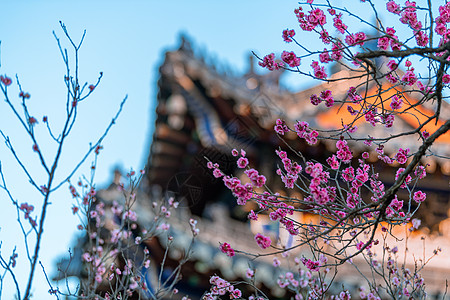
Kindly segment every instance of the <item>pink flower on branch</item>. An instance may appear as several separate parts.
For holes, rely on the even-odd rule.
[[[282,36],[284,41],[288,43],[293,41],[292,38],[293,36],[294,38],[295,32],[292,28],[291,30],[287,29],[285,30],[283,30]]]
[[[396,95],[394,95],[391,99],[391,101],[390,106],[392,110],[396,110],[401,109],[403,102],[402,98],[401,98]]]
[[[311,104],[315,105],[316,106],[320,104],[322,100],[321,98],[316,95],[318,94],[314,94],[310,96],[310,100]]]
[[[30,124],[30,126],[33,126],[37,124],[38,122],[35,117],[29,117],[28,120],[28,124]]]
[[[303,257],[304,258],[301,258],[302,263],[311,271],[319,271],[320,266],[320,262],[318,261],[312,261],[311,259],[307,259]]]
[[[284,134],[289,132],[289,129],[286,124],[284,120],[278,119],[276,121],[276,125],[274,127],[275,132],[281,135],[285,135]]]
[[[425,193],[421,191],[416,191],[413,196],[413,200],[418,203],[424,202],[426,199],[426,193]]]
[[[320,94],[320,99],[324,101],[326,106],[329,107],[333,106],[334,102],[334,99],[331,90],[327,90],[329,89],[322,91]]]
[[[248,215],[248,219],[253,220],[258,220],[258,216],[252,209]]]
[[[423,31],[416,31],[415,34],[416,41],[418,46],[425,47],[426,47],[429,41],[429,38],[427,34]]]
[[[226,243],[221,244],[219,248],[220,250],[228,256],[231,257],[235,256],[235,252],[233,248],[229,244],[225,242]]]
[[[409,70],[402,76],[401,81],[405,83],[406,85],[411,86],[415,84],[417,80],[417,78],[414,72],[414,68],[412,68]]]
[[[276,62],[274,53],[272,53],[265,56],[264,57],[262,62],[258,62],[258,64],[262,67],[269,69],[271,71],[277,70],[281,68],[282,66],[283,65],[279,62]]]
[[[398,64],[395,60],[391,60],[386,64],[388,68],[392,71],[397,69],[398,68]]]
[[[355,87],[350,87],[348,90],[347,94],[350,100],[354,103],[360,103],[361,99],[362,101],[362,96],[358,93]]]
[[[24,99],[29,99],[31,97],[29,93],[21,91],[19,94],[19,98],[20,97]]]
[[[319,56],[319,58],[320,62],[325,63],[331,62],[332,60],[327,49],[324,49]]]
[[[255,235],[255,240],[260,248],[264,249],[268,248],[271,244],[271,240],[270,237],[262,235],[262,234],[259,233]]]
[[[345,41],[349,46],[360,45],[362,46],[364,43],[366,39],[366,34],[362,32],[359,32],[355,34],[350,34],[346,36]]]
[[[247,167],[247,166],[249,162],[247,158],[245,157],[240,157],[237,162],[237,166],[242,169],[243,168]]]
[[[331,42],[331,40],[328,32],[324,29],[320,32],[320,38],[324,44],[330,44]]]
[[[418,166],[414,172],[414,175],[418,177],[420,179],[422,179],[426,177],[426,170],[424,166]]]
[[[291,52],[283,51],[281,57],[283,61],[291,67],[296,67],[300,65],[300,58],[296,56],[294,52]]]
[[[247,269],[246,273],[246,277],[250,279],[254,276],[254,271],[251,269]]]
[[[406,188],[409,183],[411,182],[412,178],[410,174],[409,173],[406,177],[404,182],[402,183],[401,188]],[[401,174],[405,171],[405,168],[399,168],[396,173],[395,178],[397,180]]]
[[[332,50],[331,48],[332,52],[331,57],[334,61],[338,61],[342,59],[343,57],[342,52],[343,54],[343,46],[339,41],[334,43],[333,42]]]
[[[213,171],[213,176],[216,178],[220,178],[224,176],[224,174],[220,169],[216,168]]]
[[[317,61],[313,61],[311,65],[314,71],[314,77],[318,79],[326,79],[327,77],[327,75],[323,66],[320,66],[318,62]]]
[[[331,157],[327,158],[327,160],[326,160],[328,164],[329,164],[332,169],[337,170],[339,167],[339,161],[337,159],[336,155],[333,154]]]
[[[412,223],[412,227],[413,229],[417,229],[419,228],[421,224],[421,220],[416,218],[412,220],[411,223]]]
[[[12,82],[11,78],[10,78],[5,75],[6,76],[0,75],[0,81],[6,86],[12,85],[11,84]]]
[[[37,124],[39,122],[35,119],[37,118],[31,117],[29,117],[28,120],[28,124],[31,126],[33,126]]]
[[[442,78],[442,82],[445,84],[449,84],[450,82],[450,75],[448,74],[444,74]]]
[[[392,1],[388,1],[386,5],[388,11],[395,14],[400,14],[401,10],[400,11],[400,6],[394,1],[390,0]]]
[[[264,175],[259,175],[259,173],[257,170],[253,169],[249,169],[243,172],[249,177],[249,178],[254,186],[259,188],[265,185],[266,179]]]
[[[341,13],[337,15],[333,18],[333,24],[336,29],[342,34],[344,34],[348,26],[343,23],[342,20],[342,13]]]
[[[395,156],[395,158],[399,164],[405,164],[408,158],[408,154],[410,150],[409,148],[405,149],[399,148],[398,152]]]

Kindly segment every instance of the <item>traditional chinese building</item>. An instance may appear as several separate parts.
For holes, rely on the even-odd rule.
[[[273,152],[279,147],[286,148],[283,141],[278,138],[273,129],[276,119],[283,118],[292,126],[297,120],[306,121],[314,128],[329,130],[341,128],[343,124],[349,124],[354,118],[340,104],[328,109],[323,105],[315,106],[310,103],[310,96],[326,89],[332,90],[335,99],[345,99],[349,86],[357,86],[358,78],[345,81],[327,82],[299,92],[293,93],[282,88],[279,82],[282,72],[278,71],[260,75],[254,71],[252,61],[248,72],[240,77],[217,72],[213,65],[208,65],[200,58],[195,55],[188,42],[183,39],[179,50],[167,52],[160,70],[157,116],[148,162],[148,186],[156,185],[166,192],[185,197],[193,214],[204,217],[206,205],[215,202],[223,202],[233,207],[233,198],[223,185],[222,181],[215,179],[206,167],[206,157],[219,164],[225,173],[236,175],[237,167],[230,153],[233,148],[246,150],[253,166],[266,175],[270,186],[288,193],[279,179],[271,176],[278,166]],[[420,213],[429,228],[437,230],[439,222],[447,218],[447,211],[450,207],[450,197],[448,185],[450,169],[450,132],[438,139],[432,149],[434,156],[427,156],[424,160],[429,176],[419,184],[429,196]],[[352,124],[359,128],[352,138],[365,138],[389,135],[414,129],[433,113],[432,106],[419,105],[412,113],[399,114],[391,128],[370,125],[361,118]],[[287,136],[288,143],[307,158],[324,162],[325,158],[335,151],[335,140],[321,140],[315,145],[309,145],[293,134]],[[392,156],[400,148],[410,148],[413,152],[420,145],[418,136],[404,136],[387,143],[384,150]],[[393,169],[378,161],[376,153],[371,153],[370,161],[374,164],[388,187],[394,180]],[[442,105],[441,119],[436,123],[430,122],[423,128],[429,132],[434,132],[450,114],[450,106],[445,101]],[[353,77],[348,69],[334,67],[331,78]],[[405,93],[406,101],[412,105],[417,102],[415,92]],[[367,151],[363,143],[353,144],[353,151]],[[239,219],[242,210],[232,211],[233,217]],[[375,94],[375,87],[369,86],[368,95]],[[180,181],[187,184],[180,187]]]

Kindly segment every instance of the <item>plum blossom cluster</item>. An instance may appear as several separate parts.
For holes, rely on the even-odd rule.
[[[341,139],[336,142],[337,152],[326,159],[328,166],[318,162],[306,161],[304,168],[297,162],[289,158],[286,151],[278,150],[274,151],[283,164],[276,171],[286,188],[291,189],[298,188],[305,193],[302,201],[290,198],[295,202],[305,204],[313,212],[335,221],[343,220],[350,214],[362,215],[367,221],[380,215],[381,202],[376,210],[368,208],[374,203],[378,203],[385,196],[385,186],[379,178],[379,174],[374,172],[370,165],[365,160],[369,158],[369,153],[363,152],[358,166],[348,165],[353,161],[354,155],[345,139]],[[266,179],[257,170],[248,168],[244,172],[251,181],[244,184],[237,177],[222,176],[224,183],[236,196],[238,205],[244,205],[247,201],[252,200],[258,204],[260,211],[268,214],[271,221],[279,221],[291,235],[298,235],[301,225],[291,217],[295,211],[300,209],[294,205],[287,204],[279,194],[266,191],[256,191],[255,189],[263,187]],[[404,199],[398,199],[396,195],[384,209],[382,213],[393,220],[404,219],[408,217],[404,211]],[[379,146],[377,150],[380,159],[391,165],[395,159],[401,164],[406,163],[409,150],[400,148],[395,157],[391,158],[383,153],[383,147]],[[237,167],[248,167],[249,162],[244,151],[233,150],[232,154],[238,158]],[[266,248],[270,245],[269,240],[259,233],[255,238],[260,248]],[[425,194],[420,191],[416,191],[410,200],[420,203],[425,200]],[[301,137],[306,132],[307,124],[299,122],[295,128]],[[423,165],[415,168],[416,179],[424,178],[425,174]],[[413,178],[409,173],[400,188],[406,188]],[[249,213],[248,218],[254,220],[258,220],[258,214],[253,210]],[[394,179],[398,179],[405,169],[399,168]],[[219,169],[218,165],[208,162],[210,168]],[[221,250],[225,253],[232,253],[225,245]],[[339,177],[333,178],[330,172],[335,172]],[[287,126],[283,123],[279,122],[277,126]],[[238,162],[245,159],[245,163]],[[320,233],[312,231],[315,235]],[[341,178],[342,182],[336,179]]]
[[[401,45],[398,40],[398,37],[395,35],[396,31],[395,29],[391,27],[387,27],[385,36],[379,38],[378,41],[378,47],[383,50],[388,50],[389,48],[394,51],[398,51],[401,49]]]
[[[405,65],[406,65],[408,69],[407,70],[403,76],[400,78],[401,82],[409,86],[410,86],[414,85],[417,81],[418,80],[416,75],[414,71],[416,70],[412,67],[411,68],[411,63],[410,61],[406,61]]]
[[[11,85],[12,81],[11,78],[10,78],[5,75],[0,75],[0,82],[6,87],[10,85]]]
[[[362,96],[358,93],[356,88],[352,86],[352,87],[349,88],[347,94],[352,103],[360,103],[362,99]]]
[[[226,243],[222,243],[219,248],[220,250],[221,251],[227,255],[227,256],[232,257],[235,255],[235,252],[233,248],[229,244],[225,242]]]
[[[399,296],[409,299],[422,299],[426,296],[424,280],[419,273],[417,269],[412,270],[405,266],[404,262],[400,263],[398,256],[399,248],[396,246],[390,248],[386,242],[387,230],[383,227],[384,236],[383,234],[384,243],[382,249],[383,255],[379,256],[375,253],[374,247],[380,244],[378,240],[367,243],[366,241],[355,240],[355,248],[359,250],[364,249],[363,255],[370,264],[374,271],[375,277],[371,279],[367,278],[367,286],[360,286],[358,293],[359,299],[366,299],[379,300]],[[326,275],[330,273],[330,269],[326,267],[328,260],[325,255],[320,254],[317,260],[309,259],[302,257],[294,257],[295,264],[289,271],[279,268],[280,272],[278,276],[277,283],[280,288],[288,290],[294,294],[294,299],[342,299],[351,299],[352,296],[348,290],[344,290],[338,294],[330,295],[329,290],[331,282],[326,281]],[[252,269],[247,269],[247,279],[253,280],[256,271]],[[414,218],[410,232],[418,228],[420,221]],[[276,269],[280,267],[280,260],[274,257],[273,264]],[[378,259],[383,256],[388,257],[384,264]],[[442,249],[438,248],[434,251],[434,255],[438,255]],[[381,285],[382,281],[386,285]],[[368,245],[365,249],[366,242]]]
[[[252,198],[253,192],[253,187],[251,183],[247,183],[243,184],[241,183],[240,179],[236,178],[237,177],[224,176],[223,179],[225,186],[232,191],[233,195],[237,197],[237,201],[238,205],[245,205],[246,202]]]
[[[300,7],[296,9],[295,8],[294,12],[297,17],[297,19],[302,30],[307,31],[311,31],[313,30],[317,27],[321,27],[325,25],[326,23],[326,16],[323,10],[322,10],[318,8],[312,10],[307,13],[304,12],[302,7]]]
[[[271,238],[268,236],[264,236],[263,234],[259,233],[257,233],[254,238],[256,242],[260,248],[265,249],[269,247],[270,247],[271,243],[272,243]]]
[[[405,217],[405,213],[402,211],[400,210],[402,209],[404,204],[403,200],[398,200],[398,198],[396,194],[393,199],[391,201],[385,212],[387,217],[391,218],[400,217],[398,218],[403,218]]]
[[[293,161],[287,157],[287,152],[283,151],[276,150],[275,152],[282,162],[284,167],[284,173],[281,169],[277,169],[276,173],[280,176],[282,180],[286,187],[291,189],[294,188],[294,185],[297,180],[299,175],[302,170],[302,168],[297,162]]]
[[[351,298],[349,291],[345,290],[335,295],[328,295],[329,284],[324,281],[324,276],[317,276],[313,274],[317,271],[304,270],[301,266],[303,259],[295,256],[295,270],[290,271],[280,270],[277,281],[278,286],[291,292],[296,300],[310,299],[313,300],[323,299],[324,296],[328,299],[337,299],[342,300]],[[261,291],[254,289],[257,293],[249,296],[244,294],[237,286],[243,284],[242,282],[234,283],[228,281],[217,276],[211,276],[210,281],[212,286],[209,292],[203,295],[202,299],[222,299],[220,296],[230,297],[230,299],[234,299],[238,296],[245,299],[254,300],[264,300],[268,298],[261,296]],[[246,272],[246,277],[251,281],[246,283],[250,286],[254,286],[255,270],[249,268]],[[319,260],[321,265],[326,263],[327,260],[322,254]],[[274,267],[277,268],[280,266],[280,261],[274,258]],[[330,270],[327,268],[322,274],[327,274]]]
[[[290,67],[296,67],[300,65],[301,58],[300,60],[300,58],[296,56],[294,52],[283,51],[281,57],[282,60]]]
[[[300,66],[301,59],[293,52],[291,51],[283,51],[281,55],[281,61],[276,60],[274,52],[265,56],[264,57],[258,64],[262,67],[266,68],[271,71],[277,70],[283,67],[285,62],[289,67],[294,68]]]
[[[105,299],[115,299],[122,297],[131,297],[140,294],[148,295],[149,287],[143,275],[151,267],[151,258],[147,242],[156,236],[169,231],[170,225],[166,222],[171,216],[171,210],[178,208],[178,203],[174,198],[170,198],[165,201],[155,201],[151,203],[154,219],[151,226],[144,228],[138,225],[138,213],[131,208],[136,201],[136,188],[145,172],[141,171],[137,177],[136,172],[132,171],[127,174],[130,186],[127,190],[123,183],[119,183],[117,188],[119,193],[123,193],[125,199],[110,201],[99,201],[95,189],[79,181],[77,186],[69,185],[70,194],[78,201],[72,208],[72,212],[79,215],[81,220],[86,219],[84,225],[79,225],[80,229],[85,230],[88,238],[82,256],[82,260],[89,274],[89,283],[81,286],[81,292],[88,298],[95,294],[98,287],[105,284],[111,287],[105,295]],[[162,282],[160,286],[152,291],[162,296],[177,292],[172,284]],[[189,223],[194,237],[198,234],[197,221],[191,219]],[[174,282],[179,281],[179,275],[175,272],[172,276]],[[168,248],[173,240],[172,236],[168,235]]]
[[[383,292],[393,298],[398,297],[401,299],[424,299],[428,296],[425,290],[425,283],[419,272],[432,257],[431,257],[420,262],[415,260],[415,266],[412,270],[405,265],[405,260],[399,258],[399,250],[398,246],[390,247],[386,240],[388,234],[387,229],[383,227],[383,236],[384,242],[382,246],[381,255],[376,255],[375,250],[372,251],[369,247],[363,254],[370,264],[373,269],[380,277],[375,277],[367,282],[369,286],[369,291],[364,287],[360,287],[360,291],[359,296],[363,299],[379,299]],[[417,229],[420,225],[420,220],[413,219],[410,229],[404,238],[408,240],[411,232]],[[386,286],[377,284],[377,281],[388,281]],[[434,252],[433,256],[436,256],[441,251],[438,247]],[[380,257],[387,257],[383,262],[379,260]],[[381,277],[382,273],[385,276]]]
[[[304,139],[308,144],[312,145],[317,143],[317,139],[319,135],[317,131],[310,128],[308,122],[304,121],[299,121],[294,125],[295,131],[300,138]],[[274,127],[274,131],[279,135],[283,135],[291,131],[284,120],[278,118]],[[323,100],[327,102],[327,106],[332,105],[333,101],[333,96],[332,98],[331,92],[329,93],[324,92],[321,96],[325,97],[319,100],[319,104]]]
[[[204,295],[202,299],[207,300],[215,300],[220,298],[218,297],[228,294],[231,300],[232,299],[239,299],[242,297],[242,293],[240,289],[236,288],[233,284],[224,279],[223,279],[218,276],[212,276],[210,279],[210,284],[212,285],[210,291]]]
[[[197,225],[198,221],[194,219],[191,218],[189,221],[189,222],[191,229],[192,233],[194,237],[198,235],[200,231],[198,227],[197,229]]]
[[[326,79],[327,77],[327,75],[325,71],[325,67],[319,64],[319,62],[315,61],[314,60],[311,64],[312,70],[313,68],[314,76],[315,78],[320,79]]]
[[[305,139],[305,140],[309,145],[313,145],[317,143],[318,132],[316,130],[310,129],[309,124],[308,122],[304,121],[299,121],[294,125],[296,133],[299,137]]]
[[[318,262],[310,259],[294,257],[295,269],[291,270],[292,271],[283,272],[278,276],[277,283],[280,288],[289,290],[295,294],[294,299],[298,300],[309,299],[351,299],[351,295],[348,290],[344,290],[338,294],[332,295],[328,292],[329,288],[329,284],[325,280],[326,275],[331,271],[327,268],[324,269],[320,276],[313,275],[319,271],[318,265],[319,266],[326,264],[327,260],[324,255],[320,255]],[[307,270],[304,270],[301,265],[307,266]]]
[[[319,95],[315,94],[314,94],[310,96],[310,100],[312,104],[317,106],[318,105],[322,102],[325,102],[326,107],[332,107],[334,104],[334,99],[331,90],[323,90]]]
[[[313,271],[318,271],[320,267],[326,264],[328,260],[325,255],[321,254],[320,255],[319,260],[315,261],[311,260],[312,259],[307,259],[304,257],[303,257],[300,259],[303,264],[308,270]]]
[[[403,99],[402,98],[397,96],[398,95],[394,95],[391,99],[391,101],[390,106],[392,110],[396,110],[401,109],[403,103]]]
[[[292,28],[291,30],[287,29],[285,30],[283,30],[282,35],[283,40],[288,43],[292,42],[294,40],[292,39],[295,35],[295,32]]]
[[[410,184],[412,180],[412,178],[410,174],[408,174],[405,179],[400,188],[406,189],[408,184]],[[395,177],[396,181],[405,170],[405,168],[399,168],[396,173]]]
[[[289,132],[290,130],[286,124],[286,122],[285,121],[281,119],[277,119],[276,121],[276,125],[274,126],[274,130],[277,134],[282,135]]]
[[[348,27],[342,20],[342,13],[338,13],[340,14],[336,14],[333,19],[333,26],[342,34],[344,34]]]
[[[418,179],[422,179],[426,177],[426,170],[425,166],[419,165],[421,166],[419,166],[414,170],[414,174]]]
[[[378,155],[377,158],[384,162],[384,163],[388,164],[392,164],[394,161],[394,159],[391,159],[388,155],[384,153],[384,145],[379,145],[375,150]]]
[[[385,77],[388,82],[394,84],[395,84],[398,82],[399,78],[397,74],[398,64],[396,60],[389,60],[387,64],[385,65],[389,68],[390,72],[387,73]],[[390,107],[394,110],[397,109],[401,108],[396,106],[398,102],[396,100],[399,98],[398,95],[394,95],[391,103],[394,102],[393,106]]]
[[[447,25],[450,21],[450,6],[447,2],[444,6],[439,6],[439,14],[435,19],[435,21],[436,25],[434,30],[438,35],[442,36],[440,43],[441,45],[447,43],[450,39],[449,35],[449,31],[447,27]],[[445,53],[441,53],[443,52],[437,54],[441,56]]]
[[[406,1],[404,6],[402,7],[394,1],[388,1],[386,5],[388,11],[392,13],[400,16],[400,21],[404,24],[406,24],[413,30],[417,45],[421,47],[426,47],[429,42],[429,35],[423,27],[422,22],[418,18],[417,13],[418,9],[416,3],[412,1]],[[440,45],[448,41],[447,31],[448,33],[447,24],[449,21],[449,15],[450,7],[447,2],[447,4],[439,6],[439,14],[434,20],[435,23],[434,32],[441,36]]]
[[[408,158],[408,154],[410,151],[410,149],[409,148],[405,149],[399,148],[399,149],[396,155],[395,154],[395,158],[399,164],[404,164],[406,163]]]
[[[327,63],[331,61],[339,61],[345,56],[349,61],[356,61],[362,66],[362,61],[346,50],[355,47],[363,46],[368,39],[364,31],[350,32],[347,25],[343,21],[344,16],[331,6],[327,11],[318,6],[314,7],[312,0],[310,4],[311,9],[307,11],[302,7],[296,8],[294,11],[302,31],[316,32],[325,45],[331,44],[331,48],[316,52],[321,63]],[[414,1],[406,1],[402,6],[393,1],[388,1],[386,7],[388,11],[399,16],[401,22],[408,25],[413,31],[413,36],[420,47],[428,46],[429,40],[428,27],[443,37],[438,45],[442,45],[448,40],[447,27],[449,20],[450,5],[446,4],[439,7],[439,15],[434,18],[435,26],[424,27],[418,16],[418,11],[427,11],[426,7],[420,9]],[[412,86],[416,84],[422,92],[432,93],[435,89],[418,81],[418,76],[408,59],[405,64],[407,70],[399,75],[396,71],[401,60],[391,58],[387,65],[391,71],[383,75],[387,81],[394,84],[399,82],[403,85]],[[403,46],[394,28],[387,26],[380,30],[380,37],[376,38],[379,49],[384,50],[401,51]],[[381,113],[377,112],[377,106],[363,108],[360,113],[364,115],[367,122],[374,126],[378,123],[384,124],[386,128],[391,128],[394,123],[394,115],[383,110]],[[326,28],[328,15],[333,19],[332,26],[345,36],[345,45],[337,39],[331,38]],[[313,60],[312,65],[314,79],[326,79],[327,75],[323,66]],[[315,106],[324,100],[328,107],[333,106],[334,98],[322,97],[312,94],[311,101]],[[356,87],[351,87],[348,91],[349,100],[355,103],[360,103],[363,97],[356,92]],[[282,56],[287,64],[297,66],[293,59],[297,56],[292,52],[285,51]],[[268,63],[266,58],[260,64],[273,70],[279,67],[274,65],[274,55],[271,54]],[[287,29],[281,35],[286,42],[291,42],[296,31]],[[392,110],[399,110],[402,105],[402,100],[397,101],[392,100]],[[450,75],[442,74],[444,84],[450,83]],[[351,115],[359,113],[353,110]],[[280,126],[278,132],[284,132]],[[443,55],[444,51],[438,54]]]
[[[277,70],[281,68],[283,66],[282,63],[275,60],[275,54],[273,53],[267,54],[269,55],[264,56],[263,60],[257,63],[261,66],[261,67],[266,68],[271,71]]]
[[[22,203],[19,208],[21,210],[24,212],[24,218],[29,220],[29,222],[32,227],[36,227],[37,226],[36,219],[32,219],[30,215],[33,210],[34,210],[34,206],[27,203]]]
[[[314,203],[320,206],[334,201],[336,196],[336,187],[331,186],[327,185],[330,176],[329,172],[325,171],[321,163],[306,162],[305,172],[312,177],[311,178],[309,186],[309,195],[304,199],[308,202]]]
[[[237,203],[240,205],[244,205],[247,201],[251,199],[253,194],[253,189],[263,187],[266,181],[266,177],[260,174],[257,170],[250,168],[246,169],[244,172],[247,176],[249,178],[250,182],[243,184],[239,178],[227,176],[219,169],[219,165],[216,163],[208,162],[207,167],[213,170],[213,175],[217,178],[222,178],[223,181],[226,187],[232,191],[233,195],[237,197]],[[245,151],[241,149],[240,156],[237,161],[237,167],[243,169],[248,167],[249,162]],[[238,156],[239,152],[235,149],[232,149],[232,156]]]
[[[367,38],[365,33],[363,32],[358,32],[354,34],[350,34],[346,36],[345,41],[349,46],[359,45],[362,46]]]
[[[396,117],[392,114],[388,113],[379,113],[377,107],[371,105],[369,108],[363,110],[365,120],[374,127],[377,126],[377,123],[383,124],[387,128],[391,128],[393,125],[395,118]]]
[[[344,163],[349,164],[353,157],[352,151],[350,149],[346,140],[340,140],[336,142],[336,146],[338,150],[336,153],[337,158],[341,160]]]

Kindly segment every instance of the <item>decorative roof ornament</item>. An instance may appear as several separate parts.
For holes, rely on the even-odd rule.
[[[183,33],[181,33],[180,36],[180,44],[179,51],[183,51],[189,54],[193,55],[193,51],[190,40],[189,39],[187,35]]]

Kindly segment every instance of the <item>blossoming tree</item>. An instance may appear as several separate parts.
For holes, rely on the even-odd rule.
[[[44,175],[39,175],[21,154],[10,138],[8,129],[0,128],[0,134],[17,165],[39,196],[25,203],[16,198],[0,165],[0,188],[17,212],[17,221],[23,235],[16,241],[2,241],[6,244],[24,243],[24,251],[14,248],[10,254],[0,253],[0,299],[3,291],[14,292],[17,299],[32,299],[37,272],[42,271],[51,298],[72,297],[79,299],[163,299],[177,294],[176,283],[181,279],[181,266],[189,260],[192,244],[199,231],[196,220],[190,219],[188,223],[192,233],[192,240],[185,253],[185,257],[167,274],[163,273],[166,260],[174,238],[169,235],[170,224],[168,220],[179,203],[173,199],[151,199],[148,210],[152,217],[145,226],[138,222],[138,214],[134,209],[137,199],[137,189],[146,171],[136,172],[132,170],[126,175],[127,181],[123,183],[120,175],[112,189],[98,191],[95,182],[97,159],[103,148],[102,143],[117,120],[127,99],[123,99],[117,111],[101,135],[91,143],[79,161],[68,158],[72,165],[69,169],[61,166],[61,160],[67,157],[68,139],[73,136],[82,107],[96,91],[103,75],[102,71],[96,83],[83,83],[80,77],[79,55],[86,31],[77,44],[71,37],[65,25],[60,23],[64,37],[63,41],[54,33],[65,67],[63,82],[66,93],[63,104],[63,125],[54,122],[52,116],[44,116],[38,121],[38,113],[31,108],[31,95],[23,89],[18,76],[14,79],[7,75],[0,75],[0,88],[6,106],[16,119],[31,142],[29,150],[36,156]],[[66,185],[73,202],[71,212],[79,218],[78,228],[84,235],[74,250],[69,250],[69,258],[58,263],[58,274],[53,277],[54,281],[63,280],[64,288],[52,281],[40,259],[45,229],[48,225],[49,207],[56,196],[55,192]],[[158,255],[153,249],[157,246],[156,237],[165,234],[168,249],[158,257],[162,261],[157,267],[153,266]],[[75,179],[77,173],[92,158],[88,175]],[[20,275],[16,267],[18,263],[28,266],[27,271]],[[80,281],[75,287],[69,283],[69,277],[79,276]],[[112,200],[101,193],[112,195]],[[70,46],[64,49],[64,42]],[[74,265],[78,272],[73,273]],[[39,204],[41,209],[34,209]],[[44,179],[46,184],[40,184]],[[159,272],[154,278],[149,278]]]
[[[274,149],[280,161],[276,172],[287,189],[299,190],[301,197],[288,197],[274,192],[266,184],[266,177],[251,166],[244,150],[233,150],[232,155],[237,158],[237,167],[244,170],[248,181],[223,173],[219,164],[209,160],[208,165],[216,178],[221,178],[226,187],[231,190],[240,206],[253,200],[259,208],[248,215],[250,220],[257,220],[259,215],[268,213],[270,220],[279,222],[299,243],[290,247],[282,247],[259,232],[254,241],[263,249],[271,247],[271,253],[258,254],[250,253],[255,257],[285,253],[307,244],[311,250],[311,258],[301,257],[296,262],[303,265],[310,275],[305,279],[301,272],[285,274],[279,281],[279,285],[294,292],[296,299],[326,299],[329,286],[325,279],[325,274],[358,256],[364,257],[371,266],[373,277],[382,276],[383,288],[374,280],[366,278],[370,290],[361,292],[361,299],[380,299],[384,293],[395,299],[421,298],[426,296],[418,271],[400,271],[394,257],[398,250],[382,243],[387,262],[379,262],[374,257],[373,247],[381,243],[377,231],[385,238],[395,226],[410,226],[411,230],[417,228],[419,221],[413,218],[420,204],[426,201],[426,193],[417,188],[417,183],[426,176],[426,165],[422,160],[427,156],[434,155],[433,146],[449,134],[450,122],[448,115],[442,114],[449,88],[450,76],[447,72],[450,62],[450,32],[447,25],[450,21],[450,4],[427,1],[398,3],[394,1],[355,1],[354,10],[350,8],[353,3],[346,2],[342,8],[331,1],[317,1],[307,0],[294,10],[300,29],[287,29],[282,32],[283,41],[299,46],[297,51],[283,51],[279,60],[273,52],[260,59],[259,65],[271,71],[284,69],[320,82],[340,82],[349,87],[343,95],[335,96],[335,91],[326,88],[310,97],[311,104],[332,109],[337,107],[340,114],[348,114],[339,128],[325,130],[300,119],[294,124],[282,119],[277,120],[274,129],[280,139],[293,132],[312,146],[320,140],[334,141],[336,150],[324,163],[307,159],[304,154],[287,144],[286,149]],[[211,281],[213,288],[205,297],[212,299],[228,293],[231,298],[238,298],[235,286],[215,276]],[[392,177],[393,183],[390,187],[383,182],[375,165],[369,161],[370,153],[374,153],[379,161],[396,170]],[[415,119],[415,129],[388,131],[396,126],[396,119],[408,116]],[[399,147],[391,155],[385,151],[386,147],[406,139],[417,139],[417,148]],[[299,212],[314,214],[319,217],[317,222],[301,222],[292,215]],[[225,241],[219,248],[230,257],[239,251],[239,246]],[[371,126],[377,134],[363,136],[358,133],[358,124]],[[313,37],[320,40],[324,50],[310,49],[307,41]],[[330,77],[327,70],[331,63],[345,71]],[[346,299],[351,295],[345,291],[331,298]],[[384,24],[388,18],[397,20],[397,27]],[[365,146],[365,151],[351,150],[361,143]],[[441,160],[449,159],[448,153],[438,153]],[[360,14],[361,9],[372,13],[369,18]],[[406,197],[399,195],[399,191],[406,193]]]
[[[49,286],[49,292],[58,296],[47,276],[45,268],[40,260],[42,244],[50,206],[56,191],[66,184],[91,156],[97,156],[102,148],[101,144],[116,121],[120,114],[127,98],[121,102],[117,112],[95,142],[91,143],[79,161],[72,161],[72,166],[68,169],[63,170],[60,166],[61,162],[66,156],[67,141],[72,135],[77,123],[77,118],[80,108],[92,95],[99,84],[103,75],[101,71],[96,83],[82,83],[79,77],[79,63],[78,58],[85,34],[85,32],[78,44],[71,38],[64,24],[60,23],[62,31],[71,51],[63,48],[63,41],[54,33],[65,67],[65,73],[63,78],[66,91],[63,115],[65,120],[60,125],[45,114],[39,122],[34,111],[30,108],[31,94],[25,91],[19,81],[19,75],[14,79],[6,75],[0,75],[0,89],[6,106],[18,121],[24,133],[31,143],[30,148],[33,152],[44,175],[40,174],[29,164],[8,134],[17,133],[4,128],[0,129],[0,134],[19,169],[37,193],[36,201],[22,202],[16,198],[0,165],[0,188],[17,212],[17,220],[23,235],[15,241],[2,241],[6,243],[25,243],[24,252],[19,253],[15,248],[10,255],[4,253],[0,253],[0,267],[2,271],[0,278],[0,297],[4,289],[15,292],[17,299],[32,299],[36,274],[41,267]],[[16,271],[16,262],[23,258],[23,262],[28,263],[27,279],[23,279]],[[85,207],[92,205],[91,201],[95,193],[92,181],[86,193]],[[44,129],[47,136],[42,136],[39,126]],[[7,284],[7,277],[11,278],[11,284]],[[95,174],[95,163],[91,168]],[[51,139],[50,143],[45,142],[47,138]],[[71,185],[72,194],[76,192]],[[35,209],[35,205],[39,205],[40,209]],[[72,53],[75,58],[72,63]]]

